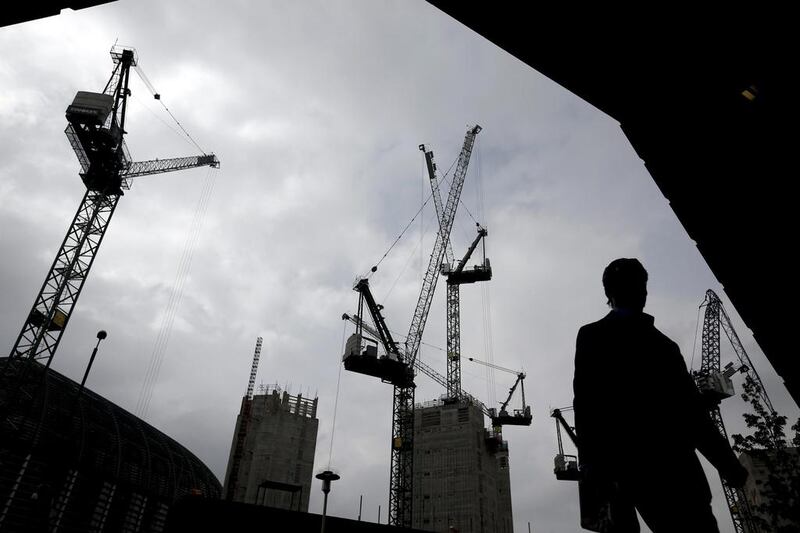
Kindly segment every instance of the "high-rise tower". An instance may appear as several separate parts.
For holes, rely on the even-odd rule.
[[[276,386],[269,386],[263,394],[256,394],[250,399],[243,397],[242,410],[237,419],[225,480],[224,492],[234,501],[302,511],[308,510],[318,427],[316,415],[318,400],[305,398],[300,395],[294,396]],[[244,423],[245,427],[239,457],[235,460],[240,430]]]
[[[448,531],[453,528],[461,533],[512,533],[513,529],[508,452],[508,445],[499,435],[484,429],[484,416],[480,407],[466,401],[454,402],[430,401],[415,408],[415,434],[413,527],[433,531]]]

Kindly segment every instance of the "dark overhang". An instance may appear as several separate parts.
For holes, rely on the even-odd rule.
[[[62,10],[67,9],[76,10],[112,2],[117,0],[46,0],[44,1],[35,1],[11,2],[5,8],[0,16],[0,27],[7,26],[60,14]]]
[[[797,173],[794,154],[796,104],[789,72],[795,63],[793,19],[788,7],[778,10],[752,3],[709,8],[671,4],[668,9],[585,8],[574,5],[555,9],[532,3],[488,3],[427,1],[564,87],[616,119],[747,326],[795,400],[800,404],[800,371],[790,321],[797,291],[793,285],[796,271],[793,181]]]

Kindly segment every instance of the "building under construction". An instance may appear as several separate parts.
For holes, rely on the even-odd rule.
[[[415,410],[415,422],[413,527],[431,531],[457,531],[461,533],[511,533],[513,529],[508,446],[501,436],[485,430],[483,413],[480,407],[466,401],[454,402],[432,401],[417,406]]]
[[[318,398],[310,399],[298,395],[294,396],[274,385],[266,388],[263,394],[243,398],[241,411],[237,419],[225,480],[224,494],[226,498],[233,501],[301,511],[308,510],[318,427],[317,410]]]

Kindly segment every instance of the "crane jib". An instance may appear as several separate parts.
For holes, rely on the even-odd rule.
[[[423,282],[418,301],[412,320],[406,342],[406,353],[410,355],[412,365],[417,354],[439,272],[445,252],[445,247],[450,235],[467,170],[476,135],[480,132],[481,127],[477,125],[467,132],[458,160],[441,223]]]

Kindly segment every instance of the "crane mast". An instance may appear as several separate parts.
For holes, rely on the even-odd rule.
[[[132,162],[124,140],[130,68],[138,63],[134,50],[115,47],[110,51],[115,67],[102,93],[79,92],[65,113],[68,123],[65,133],[77,156],[81,169],[80,176],[87,189],[57,254],[9,355],[9,360],[24,358],[42,362],[46,368],[50,366],[120,198],[130,186],[129,178],[203,166],[219,167],[219,161],[212,153],[193,157],[137,162]]]
[[[733,395],[733,387],[730,377],[736,371],[730,363],[725,369],[721,369],[720,354],[720,329],[724,330],[732,345],[741,364],[739,370],[747,373],[755,380],[759,387],[761,399],[769,410],[774,410],[761,381],[740,341],[718,296],[710,289],[706,294],[702,338],[702,357],[700,370],[694,376],[701,394],[709,401],[709,414],[718,431],[727,441],[728,437],[721,414],[719,405],[721,400]],[[752,512],[743,490],[732,487],[721,477],[722,486],[736,533],[753,533],[758,531],[752,519]]]
[[[464,267],[480,241],[486,237],[488,233],[485,228],[478,226],[477,235],[463,257],[453,270],[451,265],[444,267],[441,273],[447,277],[447,297],[446,301],[447,311],[446,317],[447,321],[447,398],[457,398],[458,392],[461,388],[461,358],[460,329],[460,285],[467,283],[472,283],[476,281],[489,281],[493,273],[484,252],[483,264],[465,271]]]
[[[430,308],[439,272],[448,243],[476,136],[482,129],[477,125],[467,131],[453,177],[434,245],[405,343],[405,352],[408,357],[408,363],[412,368],[416,359]],[[393,435],[405,436],[401,439],[393,438],[390,478],[389,523],[409,528],[412,524],[413,434],[414,406],[414,387],[403,387],[395,386],[393,397]]]

